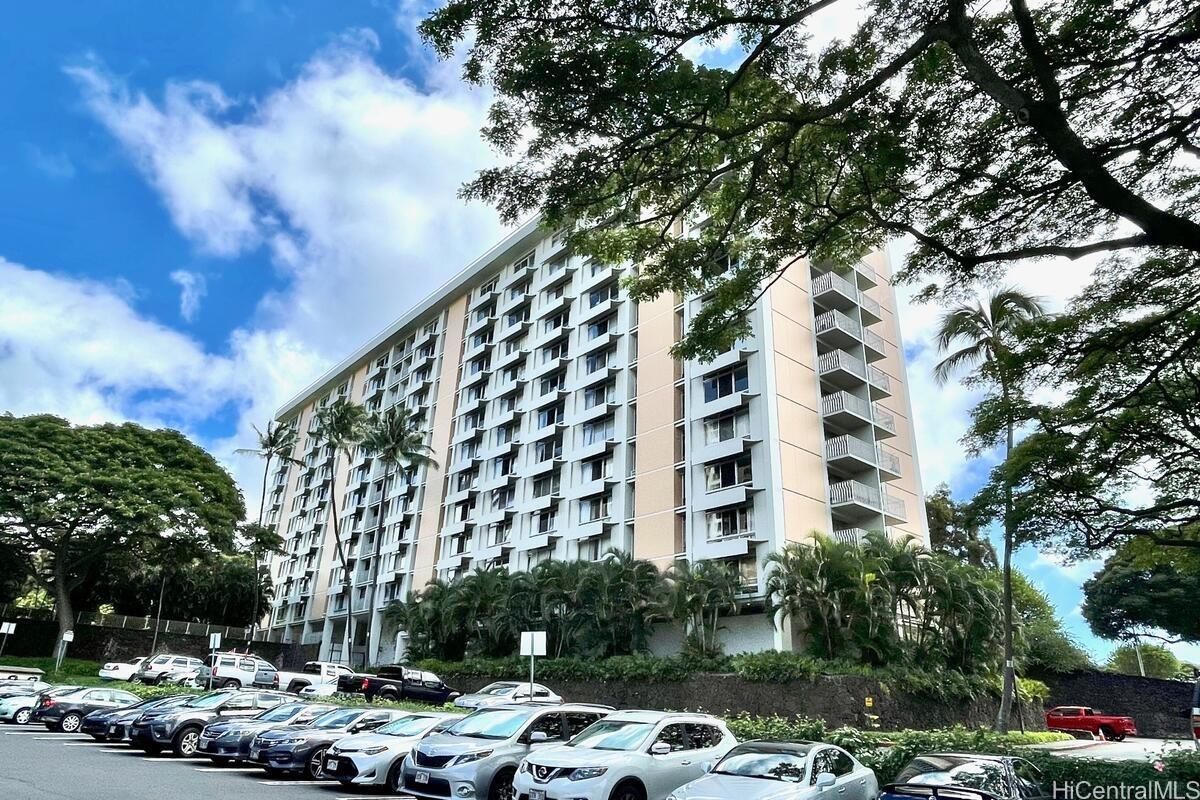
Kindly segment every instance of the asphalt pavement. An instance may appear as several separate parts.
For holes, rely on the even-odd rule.
[[[206,758],[179,759],[168,756],[150,756],[125,744],[98,743],[86,736],[47,732],[43,727],[0,725],[0,798],[11,800],[224,800],[360,800],[373,797],[385,800],[399,796],[346,789],[336,782],[269,777],[260,767],[216,767]]]

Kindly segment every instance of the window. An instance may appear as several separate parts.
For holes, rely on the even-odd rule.
[[[501,413],[512,411],[516,408],[517,398],[518,400],[517,394],[513,393],[500,398],[499,402]]]
[[[505,316],[506,327],[510,327],[528,320],[530,312],[527,305],[515,311],[510,312]]]
[[[613,284],[593,290],[588,295],[588,300],[589,308],[592,308],[609,299],[616,299],[619,295],[619,290],[617,284]]]
[[[810,785],[815,785],[817,778],[820,774],[828,773],[833,774],[833,768],[832,751],[828,749],[819,750],[813,757],[812,770],[810,777]]]
[[[545,733],[548,741],[558,741],[562,739],[562,719],[560,714],[556,712],[543,715],[535,720],[528,728],[524,737],[525,741],[531,741],[533,733],[538,732]]]
[[[720,745],[724,737],[720,729],[712,725],[688,723],[686,727],[692,747],[699,749],[711,748]]]
[[[581,479],[585,482],[601,480],[611,477],[612,465],[612,458],[606,456],[582,462],[581,467]]]
[[[491,506],[492,510],[499,510],[506,509],[512,506],[515,495],[513,487],[502,487],[492,491]]]
[[[751,458],[749,454],[745,454],[736,458],[713,464],[706,465],[705,469],[706,483],[706,490],[710,492],[742,485],[749,484],[752,480]]]
[[[580,501],[580,522],[585,523],[607,518],[609,514],[610,495],[606,494],[586,498]]]
[[[584,408],[587,409],[593,408],[604,403],[610,403],[615,402],[615,384],[610,381],[585,389],[583,396]]]
[[[737,412],[712,419],[705,420],[704,424],[705,436],[705,444],[714,444],[738,437],[746,437],[749,433],[749,415],[744,412]]]
[[[543,396],[562,389],[565,387],[565,371],[560,371],[544,377],[540,380],[539,387],[540,395]]]
[[[515,468],[515,456],[510,454],[493,458],[491,463],[492,477],[498,477],[507,476],[513,473]]]
[[[543,293],[544,303],[548,304],[564,296],[565,290],[564,285],[560,284],[547,289]]]
[[[553,474],[537,478],[533,483],[533,497],[538,498],[553,494],[557,494],[560,489],[560,477],[557,469]]]
[[[502,383],[509,383],[518,381],[522,376],[523,372],[523,368],[520,364],[515,366],[507,367],[502,372]]]
[[[706,521],[707,533],[710,540],[726,537],[747,535],[753,531],[753,510],[751,506],[715,510],[706,514]]]
[[[590,354],[586,357],[585,364],[585,374],[591,374],[608,366],[609,361],[609,357],[612,351],[607,349],[598,352]]]
[[[562,442],[560,438],[556,437],[540,441],[535,444],[535,463],[539,463],[562,456]]]
[[[569,322],[569,311],[563,311],[543,320],[541,328],[543,332],[548,332],[562,328]]]
[[[1043,776],[1040,770],[1032,764],[1021,759],[1013,761],[1013,771],[1018,792],[1022,798],[1041,798],[1046,796],[1046,792],[1042,785]]]
[[[494,440],[496,445],[503,445],[512,442],[515,436],[516,426],[511,423],[498,426],[494,431]]]
[[[590,324],[587,327],[587,337],[589,340],[594,339],[608,333],[613,326],[614,318],[611,316]]]
[[[514,300],[526,294],[529,289],[529,281],[526,280],[518,283],[509,288],[507,295],[509,300]]]
[[[854,771],[854,763],[848,754],[839,750],[831,750],[831,759],[832,771],[835,776],[841,776],[849,774]]]
[[[497,279],[493,278],[478,289],[478,296],[482,298],[496,289],[497,283]]]
[[[664,743],[669,745],[671,752],[676,752],[689,749],[688,741],[684,724],[676,723],[667,726],[663,729],[655,740],[654,744]]]
[[[598,537],[582,541],[578,544],[577,551],[577,560],[584,561],[598,561],[603,551],[601,549],[601,539]]]
[[[536,532],[539,534],[547,533],[556,530],[557,522],[557,506],[555,505],[543,511],[535,513],[535,522]]]
[[[564,715],[566,726],[566,734],[568,738],[572,738],[577,734],[599,719],[598,715],[580,712],[568,712]],[[540,690],[534,693],[540,695]]]
[[[516,338],[507,340],[505,341],[503,346],[505,355],[508,355],[524,346],[525,340],[524,335]]]
[[[585,423],[582,428],[583,445],[589,445],[608,440],[613,438],[615,430],[615,424],[613,416],[610,415],[596,421]]]
[[[567,347],[566,342],[560,341],[542,348],[542,362],[544,363],[567,356]]]
[[[543,428],[563,421],[564,410],[563,404],[559,402],[548,406],[538,411],[538,427]]]
[[[507,521],[492,524],[488,526],[486,536],[486,542],[489,547],[506,543],[510,540],[512,527],[511,522]]]
[[[472,360],[470,363],[470,371],[471,375],[475,375],[490,368],[490,359],[485,357]]]
[[[703,379],[704,401],[709,402],[736,392],[748,390],[748,372],[745,364],[725,370]]]

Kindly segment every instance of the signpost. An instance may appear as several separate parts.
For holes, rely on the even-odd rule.
[[[216,654],[221,645],[221,634],[217,632],[210,633],[209,642],[211,657],[210,674],[207,688],[211,690],[216,677],[217,659]]]
[[[60,642],[55,670],[57,674],[61,669],[61,664],[65,656],[68,644],[73,641],[74,637],[73,629],[63,632]]]
[[[546,656],[546,631],[527,631],[521,633],[520,656],[528,656],[530,660],[529,697],[532,701],[534,697],[535,656]]]
[[[0,642],[0,655],[2,655],[6,645],[9,634],[14,633],[15,631],[15,623],[11,622],[0,623],[0,634],[2,634],[3,638]]]

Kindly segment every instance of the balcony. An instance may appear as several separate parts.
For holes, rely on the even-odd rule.
[[[851,528],[834,529],[832,538],[837,542],[848,545],[859,546],[865,541],[868,531],[862,528],[855,527]]]
[[[592,306],[583,303],[583,308],[578,317],[578,321],[582,324],[590,322],[595,319],[599,319],[614,311],[617,307],[620,301],[609,298]]]
[[[752,501],[754,493],[761,491],[761,488],[748,483],[704,492],[693,499],[693,511],[708,511],[731,506],[740,506]]]
[[[851,435],[846,434],[825,440],[825,457],[828,464],[852,471],[875,467],[877,455],[876,450],[872,443]]]
[[[877,453],[877,461],[881,474],[881,479],[886,481],[895,479],[901,477],[901,462],[899,456],[895,453],[885,448],[880,445],[876,445]]]
[[[863,336],[862,328],[858,321],[841,311],[834,309],[818,314],[814,320],[815,332],[821,340],[832,346],[842,348],[856,346]]]
[[[879,369],[873,366],[867,366],[867,378],[870,388],[870,393],[873,400],[889,397],[891,396],[890,377]]]
[[[903,500],[887,495],[885,492],[882,496],[885,523],[889,525],[903,523],[907,521],[906,509]]]
[[[490,302],[495,301],[499,296],[499,290],[494,287],[486,292],[476,292],[469,304],[468,309],[472,311],[486,305]]]
[[[859,300],[861,317],[864,324],[869,325],[881,322],[883,319],[881,307],[879,303],[873,299],[864,295],[860,295]]]
[[[851,265],[854,271],[860,288],[872,288],[878,285],[879,281],[878,273],[872,267],[861,260],[857,260]]]
[[[858,303],[859,293],[853,283],[835,272],[827,272],[816,276],[812,280],[812,292],[814,300],[824,307],[846,310],[851,308]]]
[[[897,435],[897,428],[895,418],[891,413],[883,409],[877,403],[872,403],[872,419],[875,426],[875,434],[877,439],[890,438]]]
[[[843,388],[848,388],[860,385],[867,380],[867,366],[864,362],[843,350],[835,350],[828,352],[818,355],[818,373],[822,380]]]
[[[822,413],[825,420],[834,424],[843,429],[858,427],[871,422],[872,418],[871,402],[844,391],[840,391],[822,396]]]
[[[847,517],[856,518],[871,517],[881,513],[881,496],[879,490],[856,481],[849,480],[831,484],[829,488],[830,496],[830,504],[833,511]]]
[[[868,329],[863,333],[863,341],[865,348],[867,361],[871,362],[883,359],[886,355],[885,343],[883,338],[878,334]]]

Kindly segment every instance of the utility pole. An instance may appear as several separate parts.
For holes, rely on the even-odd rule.
[[[165,569],[162,574],[160,585],[160,592],[157,603],[155,627],[152,639],[152,645],[149,656],[153,657],[156,653],[156,647],[158,635],[162,617],[162,608],[165,590],[166,574]]]

